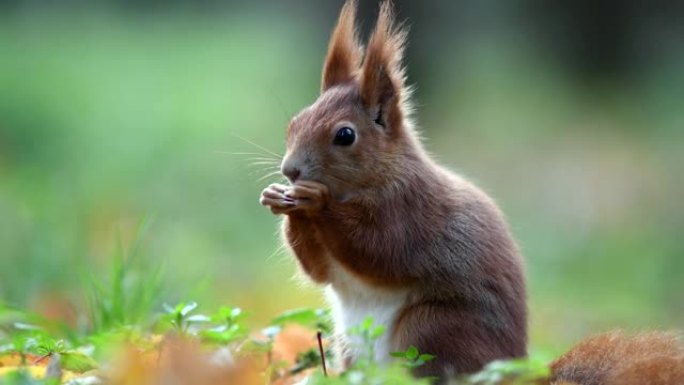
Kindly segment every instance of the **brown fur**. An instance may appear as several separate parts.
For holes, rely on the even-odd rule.
[[[418,370],[418,374],[444,377],[448,374],[475,372],[491,360],[525,356],[527,340],[527,316],[522,259],[499,210],[489,197],[470,183],[435,164],[425,152],[409,119],[408,90],[404,83],[404,68],[400,65],[407,33],[394,23],[391,2],[383,2],[376,28],[370,39],[361,69],[355,66],[359,49],[353,28],[354,2],[345,4],[332,37],[324,68],[321,96],[315,103],[298,114],[288,127],[287,152],[283,161],[283,171],[292,177],[293,186],[273,186],[263,192],[261,203],[270,206],[274,213],[285,214],[284,235],[304,271],[316,282],[327,283],[332,280],[330,268],[332,260],[366,284],[393,290],[409,290],[410,294],[394,323],[387,326],[395,351],[414,345],[421,351],[435,354],[437,358]],[[350,147],[333,146],[332,139],[341,125],[352,125],[358,134],[357,141]],[[296,199],[297,204],[286,202],[286,197]]]
[[[589,338],[581,342],[567,353],[555,361],[551,365],[553,376],[552,385],[559,384],[563,381],[570,381],[582,385],[684,385],[684,347],[676,333],[660,332],[643,333],[631,336],[621,331],[616,331]]]

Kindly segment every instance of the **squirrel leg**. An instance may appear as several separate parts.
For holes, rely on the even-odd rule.
[[[310,276],[312,280],[318,283],[328,282],[328,262],[325,250],[318,238],[316,229],[308,217],[310,212],[322,206],[323,192],[327,193],[327,189],[316,189],[311,186],[287,186],[279,184],[272,184],[263,190],[260,199],[261,204],[270,208],[273,214],[286,214],[283,224],[283,234],[286,241],[296,256],[304,272]]]
[[[517,341],[513,338],[509,338],[515,331],[500,329],[481,315],[476,314],[470,309],[462,308],[457,304],[447,302],[441,303],[420,303],[407,306],[398,317],[392,335],[394,348],[401,351],[412,345],[417,347],[420,352],[435,355],[434,359],[415,369],[415,374],[421,377],[428,376],[438,377],[441,383],[447,378],[454,375],[476,372],[492,360],[526,356],[524,341]]]
[[[283,223],[283,235],[296,256],[303,270],[315,283],[324,283],[328,282],[328,277],[329,263],[326,251],[318,239],[317,232],[313,225],[307,217],[300,212],[295,211],[288,214]]]
[[[293,207],[286,212],[286,218],[284,222],[284,236],[297,257],[303,269],[315,283],[327,283],[329,266],[328,254],[320,239],[320,234],[315,225],[312,221],[325,206],[328,199],[328,187],[320,183],[311,181],[297,181],[283,193],[286,200],[293,202]]]

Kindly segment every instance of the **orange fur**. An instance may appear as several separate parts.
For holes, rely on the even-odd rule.
[[[571,381],[581,385],[684,385],[684,348],[678,335],[671,332],[652,332],[630,335],[619,330],[585,339],[564,355],[551,364],[553,374],[552,385],[559,384],[563,381]]]

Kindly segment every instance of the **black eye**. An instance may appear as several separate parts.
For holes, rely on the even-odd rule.
[[[343,146],[348,146],[354,143],[355,139],[355,132],[351,127],[344,127],[340,128],[337,132],[333,141],[333,144]]]

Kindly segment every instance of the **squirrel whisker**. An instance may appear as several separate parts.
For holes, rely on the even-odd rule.
[[[279,159],[283,158],[281,157],[283,156],[262,146],[254,142],[235,134],[230,134],[236,138],[241,140],[261,150],[266,152],[266,153]],[[257,154],[260,155],[264,155],[262,154]]]

